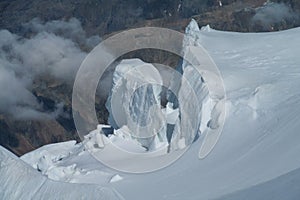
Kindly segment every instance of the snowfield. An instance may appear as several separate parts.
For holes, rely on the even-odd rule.
[[[226,91],[226,120],[222,134],[217,144],[210,154],[202,160],[197,156],[204,138],[202,134],[191,146],[180,159],[168,167],[151,173],[133,174],[120,172],[103,165],[92,156],[88,151],[98,152],[111,140],[115,140],[121,146],[125,145],[131,151],[144,152],[142,146],[132,140],[125,140],[122,134],[125,129],[115,136],[99,138],[102,126],[89,134],[82,143],[77,144],[73,141],[44,146],[19,158],[0,147],[0,197],[7,199],[122,199],[130,200],[135,199],[151,200],[155,199],[174,200],[205,200],[209,199],[224,200],[258,199],[287,200],[300,200],[300,64],[300,28],[278,32],[266,33],[240,33],[216,31],[207,26],[200,30],[193,20],[185,33],[195,38],[197,43],[191,44],[187,42],[183,45],[201,45],[205,47],[217,65],[223,78]],[[121,165],[132,160],[116,160]],[[142,165],[146,163],[131,163],[137,165]],[[171,108],[170,113],[175,113]]]

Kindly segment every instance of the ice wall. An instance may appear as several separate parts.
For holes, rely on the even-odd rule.
[[[138,59],[131,59],[127,60],[123,60],[116,68],[113,77],[113,88],[107,102],[106,106],[109,112],[109,122],[114,129],[119,129],[126,125],[132,137],[136,139],[145,147],[150,149],[157,133],[163,141],[165,130],[165,118],[161,109],[160,95],[162,88],[162,79],[157,69],[151,64],[146,63]]]

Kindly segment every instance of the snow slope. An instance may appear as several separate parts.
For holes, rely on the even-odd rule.
[[[1,149],[0,179],[1,185],[0,195],[4,194],[7,199],[15,199],[7,195],[18,195],[34,189],[22,183],[29,180],[36,181],[37,185],[46,182],[46,186],[36,187],[39,195],[43,195],[42,191],[51,192],[59,195],[64,187],[69,188],[69,182],[82,183],[82,189],[78,188],[78,192],[85,191],[96,192],[90,188],[97,186],[93,185],[86,186],[87,183],[98,184],[112,198],[116,196],[115,189],[126,199],[204,200],[211,199],[278,199],[293,200],[299,199],[300,171],[300,92],[299,88],[300,84],[300,28],[285,31],[269,33],[235,33],[217,31],[207,27],[200,30],[196,28],[187,30],[189,34],[194,36],[198,42],[190,45],[202,44],[210,54],[219,68],[225,84],[227,98],[226,102],[227,114],[224,128],[219,141],[211,153],[203,160],[198,159],[199,149],[203,140],[202,135],[179,160],[170,166],[155,172],[143,174],[131,174],[119,172],[108,168],[96,160],[90,155],[82,144],[67,143],[45,146],[22,157],[23,160],[42,172],[34,171],[5,150]],[[97,131],[93,131],[84,142],[92,142],[91,146],[96,152],[101,146],[101,140],[97,140]],[[16,182],[20,182],[19,187],[21,192],[12,192],[15,187]],[[46,176],[61,182],[44,181]],[[20,172],[14,177],[11,170]],[[132,163],[138,165],[144,163]]]
[[[292,200],[299,200],[300,194],[300,169],[298,169],[293,171],[274,179],[258,185],[248,188],[244,190],[240,191],[218,198],[218,200],[251,200],[255,199],[272,200],[281,200],[285,199]]]
[[[38,172],[22,161],[17,157],[2,147],[0,147],[0,161],[1,159],[0,168],[0,182],[1,180],[0,195],[1,199],[34,199],[38,200],[43,199],[91,199],[107,200],[112,199],[112,200],[123,199],[114,189],[93,184],[75,184],[60,182],[53,181],[43,176]]]

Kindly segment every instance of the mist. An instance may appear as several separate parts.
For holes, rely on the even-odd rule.
[[[50,113],[43,111],[42,106],[37,99],[31,92],[33,81],[40,76],[47,76],[52,77],[66,83],[72,84],[78,69],[81,63],[89,51],[100,42],[99,36],[88,37],[77,19],[73,18],[67,21],[52,21],[45,23],[38,19],[34,19],[24,25],[23,35],[18,35],[6,30],[0,30],[0,114],[10,115],[17,119],[36,119],[55,118],[61,113],[63,104],[57,101],[56,110]]]
[[[283,3],[271,3],[267,2],[264,6],[257,9],[256,8],[256,13],[253,17],[252,20],[255,24],[255,22],[260,22],[265,28],[270,27],[275,24],[278,23],[289,20],[296,20],[300,19],[298,14],[297,13],[293,11],[291,7]]]

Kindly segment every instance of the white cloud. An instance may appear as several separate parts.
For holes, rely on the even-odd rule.
[[[48,75],[66,82],[71,83],[75,76],[80,65],[87,53],[81,49],[89,50],[99,43],[100,39],[99,36],[87,37],[78,20],[73,18],[68,21],[54,21],[43,23],[39,20],[35,19],[24,25],[25,29],[29,32],[30,37],[22,37],[5,30],[0,30],[0,112],[6,114],[11,114],[16,118],[29,119],[44,117],[56,117],[59,109],[52,113],[41,113],[42,107],[38,102],[35,96],[31,93],[30,89],[32,85],[32,81],[39,75]]]
[[[278,23],[284,21],[282,20],[287,20],[296,19],[300,17],[294,12],[292,10],[289,6],[283,3],[267,3],[262,7],[258,8],[256,11],[256,13],[253,18],[252,17],[253,22],[261,22],[265,27],[269,27],[275,23]]]

